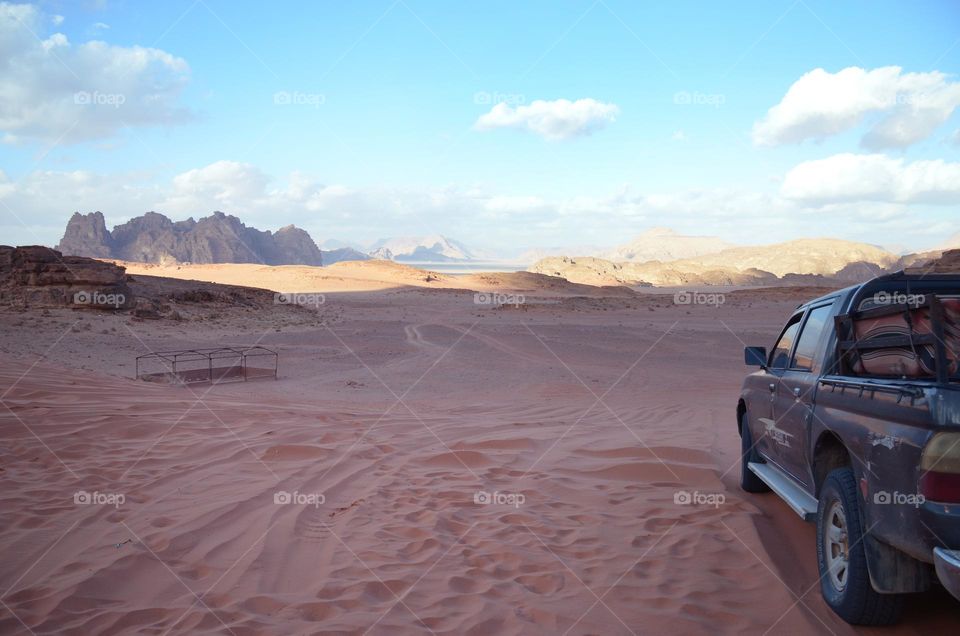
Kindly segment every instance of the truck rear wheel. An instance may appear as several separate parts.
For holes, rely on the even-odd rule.
[[[899,619],[903,604],[903,595],[877,593],[871,585],[863,543],[863,532],[855,474],[849,467],[835,469],[829,473],[821,490],[817,514],[817,553],[822,595],[830,608],[848,623],[860,625],[891,625]]]
[[[747,492],[754,493],[759,493],[768,492],[770,489],[759,477],[748,468],[748,463],[760,461],[758,454],[753,446],[752,438],[748,424],[748,415],[745,411],[741,417],[741,469],[740,484],[742,489]]]

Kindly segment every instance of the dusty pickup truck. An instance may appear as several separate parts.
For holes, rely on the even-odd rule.
[[[746,347],[745,363],[760,367],[745,379],[737,408],[742,457],[741,487],[752,494],[772,490],[806,521],[816,522],[816,548],[823,598],[838,615],[852,624],[879,625],[897,622],[906,596],[942,584],[955,598],[960,598],[960,295],[960,274],[930,274],[899,272],[811,300],[794,310],[769,354],[764,347]]]

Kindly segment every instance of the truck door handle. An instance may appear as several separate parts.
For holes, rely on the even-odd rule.
[[[774,383],[770,383],[768,386],[770,393],[775,392],[776,388],[776,386]]]
[[[801,394],[801,390],[799,387],[795,387],[793,390],[793,392],[794,396],[799,398]]]

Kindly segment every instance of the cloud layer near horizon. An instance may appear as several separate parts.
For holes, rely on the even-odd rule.
[[[816,203],[825,203],[849,201],[879,201],[897,203],[915,203],[955,205],[960,203],[960,164],[936,160],[919,160],[908,162],[902,158],[893,158],[880,154],[861,155],[845,153],[822,159],[803,162],[786,174],[780,192],[788,198]]]
[[[293,223],[308,230],[318,242],[331,238],[369,242],[381,236],[442,233],[479,248],[487,245],[515,254],[529,247],[571,243],[568,230],[573,224],[577,241],[613,245],[648,227],[666,225],[686,234],[717,234],[734,243],[773,242],[801,236],[846,236],[874,242],[885,233],[921,247],[938,242],[954,229],[948,222],[918,222],[918,213],[904,201],[958,202],[960,193],[948,185],[959,165],[939,162],[904,163],[873,155],[853,155],[799,165],[785,177],[780,195],[729,189],[696,189],[659,193],[638,193],[626,188],[604,196],[579,196],[555,201],[536,195],[503,195],[483,187],[389,188],[327,184],[298,171],[276,182],[254,164],[223,160],[175,175],[164,183],[147,174],[102,175],[88,171],[36,171],[13,183],[0,172],[0,207],[3,236],[24,236],[18,243],[56,243],[72,211],[104,211],[110,226],[153,209],[175,219],[204,216],[219,209],[263,230]],[[874,188],[851,189],[850,183],[861,183],[875,172]],[[521,237],[515,232],[517,223],[526,229]],[[833,187],[825,178],[829,174],[838,181]]]

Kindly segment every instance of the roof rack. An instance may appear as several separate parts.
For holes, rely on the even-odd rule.
[[[209,348],[197,348],[154,352],[136,357],[136,379],[154,382],[183,384],[206,383],[215,384],[226,382],[278,377],[278,352],[255,344],[254,346],[232,346]],[[155,370],[159,365],[162,370]]]

